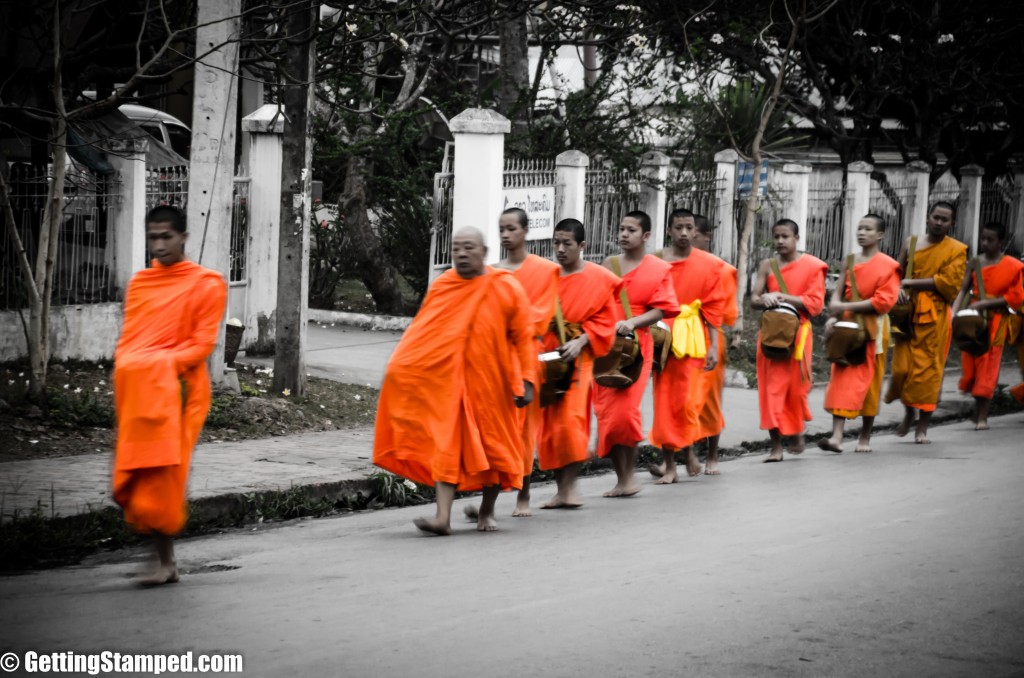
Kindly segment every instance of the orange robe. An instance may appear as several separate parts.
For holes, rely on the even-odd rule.
[[[648,328],[640,328],[635,331],[643,359],[643,365],[639,378],[629,388],[619,389],[594,384],[594,406],[598,423],[598,457],[608,456],[614,446],[633,447],[644,439],[642,417],[640,407],[653,365],[653,341]],[[656,257],[647,254],[638,266],[622,277],[633,316],[638,316],[652,309],[660,309],[664,315],[664,319],[669,320],[678,314],[679,306],[670,274],[671,265]],[[615,305],[616,321],[626,319],[621,302]]]
[[[487,267],[485,274],[466,280],[454,270],[445,271],[431,286],[420,309],[389,361],[380,393],[375,429],[373,462],[377,466],[421,484],[450,483],[467,492],[499,484],[503,489],[520,488],[523,474],[522,445],[513,397],[523,395],[523,380],[535,382],[535,344],[531,337],[529,304],[521,286],[510,272]]]
[[[934,278],[936,291],[915,291],[912,296],[914,308],[913,337],[896,343],[893,351],[892,374],[886,397],[886,403],[899,398],[907,406],[926,411],[934,411],[939,399],[950,338],[950,305],[956,298],[965,274],[967,245],[946,236],[940,243],[915,251],[914,278]]]
[[[962,352],[962,374],[959,384],[959,389],[976,397],[991,399],[997,386],[1004,344],[1012,343],[1010,324],[1012,316],[1004,312],[994,312],[989,310],[989,328],[991,347],[984,355],[977,357]],[[1003,256],[999,263],[982,268],[982,276],[987,298],[1004,297],[1010,309],[1019,309],[1024,302],[1024,263],[1010,256]],[[976,274],[972,273],[972,291],[977,292]],[[975,293],[971,300],[979,300]]]
[[[807,400],[811,387],[811,361],[813,346],[810,318],[820,314],[824,304],[826,263],[804,252],[793,262],[781,266],[781,272],[791,295],[800,297],[806,310],[800,312],[801,324],[797,340],[797,349],[790,360],[774,360],[765,357],[760,349],[760,338],[756,358],[760,412],[760,427],[767,430],[778,429],[780,435],[791,436],[803,433],[805,422],[813,419]],[[769,271],[767,278],[767,291],[777,293],[780,289],[773,273]]]
[[[531,332],[535,343],[533,359],[535,373],[539,376],[540,370],[538,356],[542,349],[541,339],[547,330],[550,320],[554,315],[561,267],[555,262],[530,254],[512,274],[525,290],[531,316]],[[529,476],[533,472],[535,454],[539,438],[542,415],[539,396],[539,383],[535,383],[535,398],[530,404],[517,410],[518,419],[523,445],[524,476]]]
[[[137,532],[171,535],[181,532],[187,517],[185,494],[191,455],[211,405],[211,385],[205,361],[215,346],[226,303],[227,286],[221,274],[187,260],[166,267],[154,260],[152,266],[133,275],[126,294],[122,332],[115,351],[114,375],[117,436],[113,475],[113,498],[124,510],[125,519]]]
[[[873,417],[877,415],[885,365],[888,336],[884,320],[888,312],[896,303],[900,287],[899,263],[882,253],[877,253],[868,261],[855,264],[854,271],[860,299],[871,301],[874,313],[861,314],[869,339],[866,346],[867,361],[859,365],[848,366],[832,365],[830,381],[826,389],[824,407],[828,412],[848,419],[863,416]],[[843,300],[852,301],[851,287],[847,275]],[[854,314],[846,313],[842,319],[850,321],[854,320]]]
[[[651,444],[659,448],[677,450],[687,447],[700,437],[700,414],[703,408],[705,374],[704,370],[705,358],[686,357],[678,358],[672,353],[661,372],[654,377],[654,421],[649,437]],[[726,303],[721,272],[722,260],[702,250],[693,249],[687,259],[669,262],[672,267],[671,273],[676,295],[681,308],[699,300],[706,347],[710,347],[709,324],[713,331],[719,331]]]
[[[559,276],[559,294],[565,322],[579,324],[588,337],[589,343],[576,360],[571,388],[557,402],[542,409],[542,421],[538,455],[540,469],[559,469],[571,463],[584,461],[588,458],[591,412],[591,389],[594,358],[608,354],[614,342],[616,316],[615,307],[619,302],[618,291],[622,283],[618,277],[603,267],[587,261],[582,272]],[[561,344],[557,335],[550,326],[543,340],[544,351],[553,351]]]
[[[725,423],[722,405],[722,399],[728,355],[725,332],[719,327],[719,342],[718,363],[713,371],[705,373],[704,382],[704,404],[699,417],[700,433],[698,437],[702,438],[718,435],[724,430]],[[736,268],[722,261],[722,282],[725,299],[725,308],[722,320],[722,326],[733,326],[738,316],[738,309],[736,299],[738,285]]]

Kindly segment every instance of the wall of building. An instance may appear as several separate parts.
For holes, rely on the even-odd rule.
[[[122,307],[120,303],[101,303],[79,306],[59,306],[51,309],[49,336],[52,360],[76,360],[95,361],[112,359],[122,322]],[[28,351],[22,322],[17,311],[2,311],[0,315],[0,363],[27,358]]]

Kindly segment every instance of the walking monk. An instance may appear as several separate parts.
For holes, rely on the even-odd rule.
[[[113,498],[124,510],[125,520],[135,531],[152,535],[158,562],[156,569],[140,580],[144,586],[178,582],[172,537],[183,529],[187,518],[185,493],[191,456],[211,404],[211,385],[205,361],[214,348],[226,303],[227,286],[220,273],[186,260],[184,250],[188,237],[184,212],[174,206],[158,206],[146,216],[147,245],[154,258],[151,267],[140,271],[131,278],[126,294],[123,326],[114,357],[114,380],[117,435],[113,475]]]
[[[722,324],[718,332],[718,359],[714,369],[705,374],[704,405],[701,411],[699,421],[701,437],[707,440],[707,453],[704,474],[709,475],[720,475],[718,463],[718,451],[721,433],[725,426],[722,399],[727,361],[727,344],[724,327],[732,327],[738,317],[737,294],[738,285],[736,268],[722,260],[721,271],[724,301]],[[696,230],[692,245],[703,251],[710,252],[713,229],[707,218],[701,215],[694,215]]]
[[[563,314],[567,341],[561,345],[555,321],[551,322],[543,339],[544,351],[558,351],[565,360],[575,361],[575,368],[570,388],[559,400],[543,409],[538,457],[540,469],[553,469],[558,491],[542,508],[549,509],[581,507],[582,503],[576,488],[576,479],[581,465],[588,455],[591,414],[591,387],[594,359],[609,353],[614,341],[616,316],[615,311],[621,281],[609,271],[582,258],[585,242],[585,231],[582,223],[575,219],[564,219],[555,225],[553,242],[557,261],[561,266],[558,290],[559,306]]]
[[[867,214],[858,222],[857,239],[862,251],[854,260],[854,279],[857,286],[858,300],[853,300],[851,278],[844,265],[829,308],[831,315],[826,324],[826,340],[839,320],[851,321],[859,314],[869,338],[865,347],[866,360],[858,365],[832,365],[830,380],[826,389],[824,407],[834,418],[831,438],[819,440],[818,446],[824,450],[840,453],[846,420],[862,416],[863,424],[855,452],[871,452],[871,436],[874,420],[878,412],[889,338],[887,314],[898,298],[900,284],[899,265],[895,260],[879,251],[879,244],[884,236],[885,222],[879,215]]]
[[[560,267],[554,262],[528,253],[527,246],[529,223],[527,212],[519,208],[509,208],[504,211],[499,220],[499,231],[502,245],[508,256],[498,264],[499,268],[511,271],[526,293],[531,317],[531,331],[536,344],[534,353],[535,371],[539,371],[538,356],[541,351],[541,340],[555,311]],[[541,418],[540,398],[534,398],[533,402],[518,411],[518,419],[523,445],[523,476],[522,487],[519,491],[512,517],[528,517],[532,515],[530,509],[530,482],[539,435]],[[478,520],[478,508],[468,504],[464,511],[471,520]]]
[[[1014,344],[1020,327],[1014,327],[1008,309],[1019,310],[1024,303],[1024,263],[1003,253],[1006,237],[1006,226],[998,222],[990,222],[983,227],[979,240],[980,259],[984,298],[979,297],[979,288],[975,272],[968,268],[953,308],[958,309],[969,294],[971,302],[967,308],[988,313],[990,348],[984,355],[977,357],[961,351],[962,375],[958,385],[961,391],[973,395],[976,403],[975,430],[988,430],[988,412],[998,379],[1004,344]]]
[[[620,222],[619,241],[623,254],[607,258],[602,265],[622,277],[625,300],[615,306],[617,320],[616,333],[624,335],[635,334],[643,360],[643,367],[637,380],[627,388],[612,388],[594,384],[594,405],[598,423],[598,457],[611,457],[618,481],[612,489],[604,493],[604,497],[623,497],[635,495],[641,489],[634,478],[638,451],[637,446],[644,438],[640,406],[651,372],[653,360],[653,343],[648,327],[665,318],[673,318],[680,310],[672,283],[669,264],[656,257],[645,254],[645,246],[651,235],[651,219],[645,212],[635,211],[625,215]],[[630,318],[626,317],[622,303],[628,303]]]
[[[493,510],[500,490],[521,487],[523,472],[522,445],[516,408],[526,407],[534,397],[536,355],[530,327],[529,304],[522,289],[511,273],[484,265],[487,250],[480,230],[464,227],[452,235],[453,270],[446,271],[431,285],[420,309],[389,361],[380,395],[375,429],[373,461],[377,466],[422,484],[436,487],[436,516],[432,519],[420,518],[413,522],[422,531],[440,535],[451,535],[450,514],[456,489],[464,491],[484,490],[476,529],[491,532],[498,528]]]
[[[884,400],[889,403],[899,397],[905,406],[905,416],[895,431],[898,436],[906,436],[918,416],[915,443],[928,444],[928,425],[939,399],[950,339],[951,303],[955,299],[966,269],[966,245],[949,237],[948,233],[955,223],[955,211],[951,204],[937,201],[929,211],[924,244],[916,247],[912,255],[914,276],[902,279],[899,303],[912,302],[912,336],[897,342],[893,350],[892,375]],[[908,237],[898,258],[903,271],[907,270],[911,241]]]
[[[798,225],[790,219],[781,219],[772,228],[773,245],[778,256],[777,263],[786,289],[784,293],[773,271],[772,259],[761,261],[752,292],[751,304],[756,309],[775,309],[786,303],[797,311],[800,322],[792,354],[789,358],[771,359],[764,354],[759,335],[756,362],[761,428],[769,431],[773,449],[765,462],[783,462],[783,436],[793,438],[789,450],[795,454],[804,452],[804,423],[812,419],[807,397],[811,388],[811,361],[813,345],[810,318],[821,313],[824,303],[826,263],[811,255],[797,251]]]
[[[689,477],[699,476],[702,470],[693,448],[693,443],[700,438],[700,414],[704,405],[705,373],[714,370],[718,361],[719,330],[725,306],[720,259],[693,247],[696,226],[693,213],[683,208],[672,211],[669,220],[669,230],[672,246],[662,252],[662,258],[671,265],[671,276],[680,308],[672,328],[672,350],[666,363],[654,381],[654,422],[649,438],[652,445],[662,449],[663,464],[651,468],[651,474],[660,477],[656,484],[670,484],[678,481],[675,455],[677,451],[684,451]]]

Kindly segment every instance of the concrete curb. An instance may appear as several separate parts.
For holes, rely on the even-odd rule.
[[[308,321],[326,324],[337,323],[377,331],[404,331],[412,322],[412,317],[379,315],[328,310],[309,308],[308,313]]]

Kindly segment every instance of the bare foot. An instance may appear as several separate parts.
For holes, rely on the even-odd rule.
[[[859,441],[855,449],[855,453],[871,453],[872,449],[869,442]]]
[[[819,439],[817,442],[817,446],[824,451],[828,451],[836,453],[842,453],[842,447],[831,439]]]
[[[768,458],[765,459],[763,463],[769,463],[780,462],[784,461],[782,449],[777,451],[772,451]]]
[[[440,522],[436,519],[420,518],[414,519],[414,525],[423,532],[431,533],[436,535],[445,536],[451,535],[452,532],[450,524]]]
[[[174,563],[169,565],[160,565],[153,571],[139,578],[138,584],[143,587],[148,587],[157,586],[170,583],[177,583],[180,579],[178,571]]]
[[[716,476],[721,474],[719,469],[717,460],[708,460],[705,465],[704,475],[709,475]]]
[[[542,509],[560,509],[567,508],[569,509],[582,507],[583,503],[577,497],[563,498],[557,494],[550,500],[541,506]]]
[[[930,444],[931,442],[928,437],[926,433],[917,433],[915,436],[915,444]]]
[[[477,521],[479,518],[479,510],[477,506],[470,504],[464,506],[463,512],[467,519],[471,521]]]
[[[696,477],[701,475],[702,471],[702,466],[696,454],[691,453],[687,455],[686,463],[687,473],[689,477]]]
[[[495,516],[492,514],[487,516],[481,515],[479,518],[477,526],[477,531],[486,532],[492,532],[497,531],[498,527]]]
[[[648,465],[648,471],[653,477],[660,478],[664,476],[666,468],[664,464],[655,464],[653,463]]]
[[[909,432],[914,423],[914,419],[913,415],[903,417],[903,419],[896,429],[894,434],[900,437],[905,437]]]
[[[975,426],[973,430],[979,431],[990,430],[989,424],[986,419],[982,421],[978,421]]]
[[[798,434],[794,439],[792,445],[790,445],[789,450],[791,453],[797,455],[802,454],[805,450],[805,441],[804,434]]]
[[[677,472],[674,470],[664,474],[657,480],[655,484],[673,484],[678,482],[678,477]]]
[[[610,490],[602,494],[605,497],[613,498],[630,497],[636,495],[641,489],[639,485],[634,482],[625,485],[621,484],[617,484]]]
[[[517,500],[516,506],[511,515],[514,517],[532,517],[532,513],[529,504],[529,498]]]

